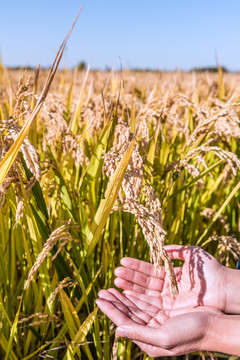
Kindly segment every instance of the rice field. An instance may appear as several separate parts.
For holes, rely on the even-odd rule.
[[[168,275],[171,280],[172,294],[177,290],[171,263],[162,249],[163,244],[199,245],[213,255],[223,264],[234,268],[240,253],[239,233],[240,229],[239,171],[240,105],[240,74],[223,73],[219,67],[218,73],[204,73],[117,72],[81,71],[65,69],[57,72],[44,104],[35,119],[0,187],[0,359],[22,359],[151,359],[135,345],[124,339],[115,338],[115,327],[97,308],[95,300],[100,289],[114,286],[114,271],[123,255],[154,262],[157,267],[167,263]],[[0,158],[4,159],[36,105],[47,78],[47,71],[10,70],[0,66]],[[188,355],[189,359],[201,359],[205,354]]]

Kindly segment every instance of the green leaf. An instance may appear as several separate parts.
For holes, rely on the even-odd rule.
[[[72,340],[74,339],[81,324],[79,318],[75,309],[66,293],[62,288],[59,293],[60,293],[60,299],[65,320],[68,327],[69,332]]]
[[[238,183],[231,192],[228,196],[226,200],[224,201],[222,205],[214,216],[211,222],[207,228],[205,230],[199,239],[196,244],[197,245],[199,246],[202,242],[203,240],[209,232],[211,228],[215,222],[219,217],[229,203],[235,195],[236,195],[240,188],[240,182],[238,182]]]
[[[36,181],[36,182],[32,188],[32,192],[34,196],[34,198],[39,208],[47,220],[49,219],[47,208],[43,195],[41,187],[38,181]],[[31,172],[26,165],[24,158],[21,155],[21,159],[28,181],[32,177],[32,173]]]
[[[184,191],[191,187],[199,180],[212,171],[212,170],[223,162],[223,160],[220,160],[205,170],[201,173],[195,178],[191,181],[185,185],[183,186],[171,195],[170,194],[169,199],[175,196],[183,191]]]
[[[20,301],[16,315],[11,329],[10,338],[8,342],[8,345],[6,353],[4,360],[7,360],[12,357],[11,354],[13,343],[14,338],[17,331],[17,322],[18,324],[19,315],[22,303],[22,294],[20,300]]]
[[[151,141],[150,144],[148,153],[147,158],[146,164],[144,169],[145,175],[149,183],[151,183],[151,180],[153,180],[152,173],[155,155],[155,152],[158,138],[160,127],[161,120],[161,116],[160,115],[155,131],[154,136]]]
[[[97,314],[98,308],[97,306],[90,315],[89,313],[89,315],[80,327],[76,335],[71,343],[72,353],[75,354],[78,348],[79,344],[83,343],[92,325]]]
[[[112,125],[112,121],[108,121],[103,130],[100,137],[96,147],[90,159],[90,161],[85,174],[84,175],[81,185],[80,189],[80,193],[83,198],[88,191],[93,181],[96,177],[103,162],[102,155],[103,151],[106,147],[110,129]]]
[[[75,135],[77,134],[78,127],[78,123],[80,116],[83,103],[83,100],[84,92],[88,76],[90,68],[89,65],[85,75],[81,90],[80,92],[78,101],[77,106],[74,113],[70,127],[71,132]]]
[[[100,204],[97,211],[91,226],[91,228],[86,242],[85,249],[86,255],[87,253],[88,257],[93,250],[99,239],[108,217],[117,198],[125,172],[127,168],[134,146],[136,138],[134,137],[129,146],[118,165],[111,179],[108,184],[105,194],[105,198],[101,200]]]

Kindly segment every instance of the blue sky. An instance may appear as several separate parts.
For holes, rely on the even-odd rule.
[[[107,67],[118,69],[121,61],[124,68],[148,68],[166,70],[173,70],[177,68],[184,70],[204,66],[215,66],[216,62],[215,57],[216,52],[220,64],[231,70],[240,70],[240,0],[147,0],[143,1],[139,0],[41,0],[37,1],[23,0],[3,0],[1,4],[0,39],[0,48],[4,65],[15,66],[19,65],[44,66],[50,66],[59,47],[76,15],[84,2],[85,6],[75,27],[72,34],[61,64],[70,68],[75,66],[81,61],[90,62],[92,68],[103,68]]]

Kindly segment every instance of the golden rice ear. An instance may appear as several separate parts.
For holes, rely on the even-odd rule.
[[[75,24],[83,8],[81,8],[70,29],[59,49],[48,75],[47,79],[41,94],[31,114],[24,125],[16,140],[2,160],[0,164],[0,187],[3,182],[15,159],[25,138],[27,135],[32,124],[40,110],[46,98],[55,75],[57,70],[64,51],[66,45]]]

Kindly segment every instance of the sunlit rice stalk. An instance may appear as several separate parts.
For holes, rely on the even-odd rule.
[[[225,265],[234,268],[239,254],[239,163],[240,113],[238,77],[234,74],[212,74],[162,73],[159,83],[159,74],[148,72],[105,72],[89,71],[86,78],[86,73],[66,70],[56,73],[44,110],[38,113],[34,142],[40,176],[34,174],[27,156],[17,156],[0,189],[0,306],[1,314],[0,341],[0,358],[27,359],[38,357],[61,359],[73,358],[102,359],[146,359],[137,346],[126,340],[115,340],[115,327],[96,307],[95,300],[100,289],[114,286],[114,269],[118,266],[121,257],[128,256],[156,263],[158,268],[163,265],[171,278],[171,265],[162,250],[164,244],[194,245],[198,243]],[[3,159],[14,140],[10,125],[16,130],[27,117],[20,115],[10,123],[1,120],[10,119],[22,99],[24,108],[29,109],[33,103],[34,84],[28,79],[25,94],[16,84],[21,72],[3,69],[4,75],[0,83],[0,154]],[[43,70],[38,79],[38,90],[43,91],[45,83]],[[77,125],[73,132],[71,126],[74,118]],[[189,360],[193,359],[197,354],[189,354]],[[224,84],[224,94],[219,92]]]

